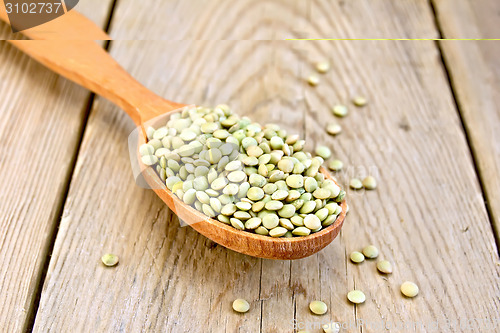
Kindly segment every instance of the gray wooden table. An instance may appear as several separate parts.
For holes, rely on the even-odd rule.
[[[201,105],[229,104],[241,115],[246,115],[262,123],[275,122],[307,138],[310,150],[318,143],[326,143],[347,166],[337,177],[345,185],[352,176],[374,173],[381,184],[376,191],[347,194],[351,209],[339,238],[318,254],[296,261],[260,260],[224,249],[188,227],[180,227],[178,219],[153,192],[136,186],[129,167],[127,137],[134,127],[130,119],[113,104],[50,72],[5,42],[0,42],[0,331],[5,332],[293,332],[295,327],[341,321],[348,332],[425,331],[453,332],[499,330],[500,308],[498,238],[500,211],[500,41],[344,41],[284,41],[288,38],[428,38],[500,38],[500,2],[492,0],[316,1],[296,0],[178,1],[83,0],[75,7],[115,38],[107,48],[113,57],[144,85],[170,100]],[[394,263],[394,273],[388,277],[378,274],[372,261],[357,265],[348,262],[349,253],[371,243],[378,246],[383,257]],[[325,133],[326,122],[334,120],[329,108],[336,103],[347,103],[358,94],[368,97],[369,103],[365,108],[351,108],[349,116],[340,120],[345,132],[334,138]],[[315,89],[304,84],[316,61],[330,59],[332,67]],[[421,291],[415,299],[403,299],[398,288],[405,279],[417,282]],[[366,303],[355,307],[346,300],[346,293],[356,287],[367,294]],[[327,302],[330,311],[324,316],[313,316],[307,306],[315,298]],[[240,297],[250,300],[251,310],[243,315],[232,312],[231,301]],[[119,266],[106,269],[100,262],[101,255],[110,251],[120,256]],[[5,39],[14,38],[6,24],[0,24],[0,35]],[[394,325],[409,325],[400,331]]]

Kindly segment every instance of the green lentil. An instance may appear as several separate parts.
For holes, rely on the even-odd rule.
[[[264,235],[268,235],[269,233],[268,229],[264,228],[266,227],[260,226],[259,227],[255,229],[255,233],[257,234]]]
[[[265,228],[270,229],[272,229],[278,226],[279,224],[279,217],[275,214],[266,214],[262,219],[262,224]]]
[[[279,221],[279,225],[282,227],[286,228],[288,230],[293,230],[294,228],[294,226],[289,219],[285,218],[280,218]]]
[[[109,254],[104,254],[101,258],[102,263],[106,266],[110,267],[114,266],[118,264],[119,260],[118,256],[111,254],[107,253]]]
[[[315,230],[321,227],[321,222],[319,218],[316,215],[310,214],[304,218],[304,226],[312,230]]]
[[[250,210],[252,206],[253,205],[247,202],[241,201],[235,204],[238,209],[246,211]]]
[[[301,227],[299,226],[292,230],[292,234],[298,236],[306,236],[310,234],[311,232],[311,230],[305,227]]]
[[[228,180],[235,183],[243,182],[247,177],[246,174],[242,171],[241,170],[237,170],[237,171],[230,172],[227,176]]]
[[[312,313],[316,314],[317,315],[322,315],[326,313],[328,308],[327,309],[327,305],[324,302],[320,301],[312,301],[311,303],[310,301],[309,307]]]
[[[269,235],[272,237],[279,237],[284,236],[287,232],[288,230],[286,228],[280,227],[276,227],[269,231]]]
[[[330,63],[327,61],[319,61],[321,62],[317,62],[315,67],[318,72],[323,74],[327,72],[330,68]]]
[[[372,176],[367,176],[367,177],[363,179],[362,184],[364,188],[368,190],[372,190],[376,188],[377,186],[377,184],[376,179]]]
[[[410,298],[417,296],[419,292],[419,288],[414,282],[406,281],[401,285],[401,287],[400,288],[403,295]]]
[[[361,180],[360,180],[357,178],[352,178],[349,183],[349,186],[353,189],[357,190],[362,188],[363,186]]]
[[[258,187],[262,187],[266,185],[267,181],[265,177],[259,174],[251,174],[249,177],[249,182],[251,186]]]
[[[326,227],[332,224],[336,221],[337,217],[336,215],[330,215],[323,221],[322,222],[322,226],[325,227]]]
[[[236,218],[231,218],[230,221],[231,225],[235,228],[240,230],[244,230],[245,228],[244,224],[238,219]]]
[[[248,212],[242,211],[237,211],[232,215],[236,218],[242,220],[247,220],[251,218],[252,217]]]
[[[333,135],[337,135],[341,133],[342,131],[342,126],[336,123],[331,123],[327,125],[326,130],[328,134]]]
[[[365,97],[361,96],[355,96],[352,101],[355,106],[361,107],[366,105],[367,103],[367,99]]]
[[[338,171],[342,170],[343,166],[343,162],[337,159],[334,159],[328,162],[328,168],[333,171]]]
[[[313,192],[313,196],[318,199],[326,199],[330,197],[331,195],[331,191],[327,189],[323,188],[318,188]]]
[[[316,154],[324,159],[326,159],[330,158],[331,154],[331,150],[328,147],[324,146],[318,146],[316,149]]]
[[[351,261],[355,263],[360,263],[364,261],[365,259],[365,258],[363,254],[357,251],[355,251],[351,253],[350,256]]]
[[[332,108],[332,112],[335,116],[340,117],[344,117],[348,114],[348,110],[346,106],[344,105],[336,105]]]
[[[331,322],[333,323],[325,324],[322,327],[324,333],[336,333],[340,332],[341,326],[339,322]]]
[[[265,195],[264,190],[258,187],[252,187],[248,190],[247,195],[247,197],[252,200],[256,201],[262,199],[264,196]]]
[[[249,303],[246,300],[242,299],[236,299],[235,301],[234,299],[232,306],[234,310],[235,311],[241,313],[245,313],[249,311],[250,307]]]
[[[146,165],[151,166],[157,163],[158,161],[158,157],[154,155],[145,155],[141,157],[141,159],[142,163]]]
[[[318,187],[318,182],[312,177],[306,177],[304,183],[304,189],[308,192],[314,192]]]
[[[262,219],[257,217],[252,217],[254,218],[251,218],[245,222],[245,228],[248,229],[252,230],[258,228],[262,223]]]
[[[234,204],[230,203],[228,204],[227,204],[221,209],[221,213],[224,215],[229,216],[233,215],[236,211],[236,206]]]
[[[283,200],[288,197],[289,193],[285,190],[276,190],[271,196],[272,199],[275,200]]]
[[[307,83],[312,86],[317,86],[319,83],[319,78],[315,75],[310,75],[307,79]]]
[[[353,303],[356,304],[360,304],[365,302],[366,298],[365,294],[362,291],[358,290],[351,290],[347,295],[348,300]]]
[[[295,174],[291,175],[286,178],[286,183],[289,187],[294,188],[299,188],[303,187],[304,183],[304,178],[302,175],[298,175]]]
[[[300,209],[300,213],[305,214],[307,214],[313,212],[316,207],[316,202],[314,201],[306,201]]]
[[[284,218],[290,218],[295,215],[296,209],[292,204],[287,204],[282,206],[282,208],[278,210],[278,215]]]
[[[377,263],[377,268],[381,273],[390,274],[392,273],[392,266],[390,262],[386,260],[382,260]]]
[[[362,252],[366,258],[368,258],[372,259],[377,258],[379,254],[379,250],[373,245],[370,245],[363,248]]]

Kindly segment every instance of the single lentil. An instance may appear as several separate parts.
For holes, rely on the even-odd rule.
[[[417,285],[413,282],[409,281],[405,281],[401,286],[401,293],[405,296],[411,298],[417,296],[418,292],[419,294],[419,289]]]
[[[308,84],[312,86],[317,86],[319,84],[319,80],[318,76],[314,75],[310,75],[307,79]]]
[[[326,324],[322,326],[324,333],[336,333],[340,332],[340,330],[341,326],[339,322],[331,322],[333,323]]]
[[[335,116],[340,117],[344,117],[348,114],[348,110],[346,106],[344,105],[336,105],[332,108],[332,112]]]
[[[326,159],[330,158],[331,154],[331,150],[328,147],[324,146],[318,146],[316,149],[316,154],[324,159]]]
[[[361,96],[355,96],[352,101],[355,106],[361,107],[366,105],[367,103],[367,99],[365,97]]]
[[[357,190],[362,188],[363,186],[361,180],[360,180],[357,178],[352,178],[349,183],[349,186],[353,189]]]
[[[379,250],[373,245],[370,245],[363,248],[362,252],[366,258],[368,258],[372,259],[377,258],[379,254]]]
[[[236,299],[235,301],[234,299],[232,306],[234,310],[235,311],[241,313],[245,313],[249,311],[250,307],[249,302],[244,299]]]
[[[333,135],[337,135],[341,133],[342,131],[342,126],[336,123],[330,123],[329,125],[328,123],[326,130],[328,134]]]
[[[365,256],[361,253],[357,251],[355,251],[351,253],[350,256],[351,261],[355,263],[360,263],[364,261],[365,260]]]
[[[376,179],[372,176],[367,176],[367,177],[363,179],[362,184],[364,188],[368,190],[372,190],[376,188],[377,186],[377,184]]]
[[[330,63],[327,61],[319,61],[321,62],[317,62],[315,67],[318,72],[323,74],[329,71],[330,67]]]
[[[393,272],[391,263],[390,262],[386,260],[382,260],[377,263],[377,269],[382,273],[389,274]]]
[[[113,254],[104,254],[101,258],[102,263],[106,266],[110,267],[114,266],[118,264],[119,260],[118,256],[117,256]]]
[[[347,295],[348,300],[353,303],[356,304],[360,304],[365,302],[366,298],[365,294],[362,291],[358,290],[351,290]]]
[[[309,307],[312,313],[316,314],[317,315],[322,315],[326,313],[327,311],[327,306],[324,302],[315,300],[315,301],[310,302]]]
[[[328,162],[328,168],[333,171],[338,171],[342,170],[343,166],[343,162],[337,159],[334,159]]]

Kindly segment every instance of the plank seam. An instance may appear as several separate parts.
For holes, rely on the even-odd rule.
[[[495,242],[497,253],[500,256],[500,251],[499,244],[500,246],[499,231],[495,225],[492,212],[488,204],[488,198],[483,178],[482,178],[479,165],[478,164],[477,152],[471,139],[470,131],[468,129],[462,112],[462,108],[460,104],[452,77],[452,74],[446,61],[443,48],[441,46],[441,41],[435,40],[436,46],[439,52],[442,67],[452,95],[454,104],[459,118],[463,133],[464,133],[469,151],[473,164],[474,169],[483,199],[484,204]],[[435,0],[428,0],[433,15],[435,27],[440,39],[445,38],[437,13],[437,9],[434,3]]]
[[[50,239],[47,252],[38,281],[31,306],[28,311],[28,315],[23,330],[25,332],[32,332],[33,330],[40,303],[43,288],[47,275],[51,257],[53,252],[57,236],[68,195],[76,165],[77,159],[80,151],[90,115],[93,107],[96,95],[91,92],[85,102],[84,107],[85,109],[76,146],[68,168],[64,183],[65,183],[63,193],[57,206],[55,215],[57,219],[50,234]],[[109,8],[104,30],[107,34],[110,28],[114,11],[118,0],[113,0]],[[106,40],[103,47],[107,52],[110,48],[111,40]]]

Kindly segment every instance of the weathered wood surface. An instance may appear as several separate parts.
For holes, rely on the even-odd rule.
[[[440,44],[444,54],[444,58],[452,80],[452,84],[470,141],[481,179],[497,237],[500,240],[500,165],[500,55],[500,41],[441,41]],[[446,1],[435,1],[438,22],[445,38],[500,38],[500,2],[492,0],[484,0],[472,3],[468,1]]]
[[[52,244],[67,186],[73,166],[86,116],[90,94],[84,89],[58,76],[29,58],[4,41],[0,41],[0,153],[0,300],[0,332],[18,332],[27,329],[37,293]],[[109,1],[86,1],[77,7],[102,27],[107,19],[106,15]],[[0,22],[0,35],[3,39],[20,38],[17,33],[15,37],[7,24]]]
[[[446,320],[460,322],[476,318],[493,320],[499,316],[499,276],[497,251],[470,153],[435,42],[359,42],[211,41],[117,41],[112,43],[111,54],[141,82],[163,96],[181,102],[211,105],[226,101],[241,113],[263,122],[276,122],[305,135],[311,144],[328,143],[348,167],[338,178],[344,182],[355,174],[361,176],[368,170],[379,178],[379,190],[367,193],[349,192],[351,210],[340,237],[319,254],[297,261],[270,261],[247,257],[218,246],[188,228],[180,228],[177,219],[152,192],[135,186],[128,164],[126,138],[134,126],[124,113],[99,98],[90,115],[41,297],[34,331],[194,331],[289,332],[293,321],[312,324],[338,320],[347,324],[359,319],[378,325],[386,324],[439,323],[440,331],[461,331],[444,325]],[[280,6],[280,16],[288,9],[280,2],[253,1],[252,7],[243,1],[195,11],[184,2],[174,9],[170,3],[156,2],[158,8],[146,10],[135,1],[118,1],[111,33],[114,38],[139,38],[138,26],[148,39],[269,38],[287,33],[299,25],[298,33],[313,37],[438,37],[432,12],[426,1],[402,2],[297,2],[304,10],[291,10],[288,19],[269,21],[269,7]],[[345,130],[338,138],[330,138],[321,130],[332,117],[327,107],[335,103],[347,103],[356,93],[366,95],[371,103],[365,108],[355,109],[341,122]],[[355,266],[348,261],[347,254],[370,243],[378,245],[382,257],[394,262],[395,272],[385,278],[376,272],[374,261]],[[307,87],[301,79],[312,72],[311,62],[328,58],[334,66],[317,88]],[[408,279],[418,283],[422,293],[412,301],[399,294],[399,284]],[[347,303],[345,294],[354,287],[366,291],[367,303],[355,307]],[[330,306],[329,314],[319,317],[309,314],[308,302],[320,298]],[[231,301],[239,296],[250,300],[252,307],[248,314],[239,315],[231,311]],[[98,260],[105,252],[117,253],[121,259],[117,268],[104,268]],[[346,331],[378,332],[374,325]],[[413,331],[427,331],[428,326],[409,329]],[[175,24],[164,18],[170,15],[176,18]]]

